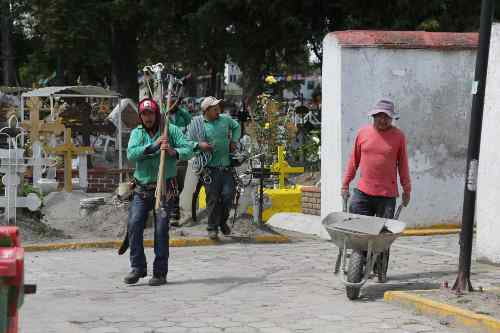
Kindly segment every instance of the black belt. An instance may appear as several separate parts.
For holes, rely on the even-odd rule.
[[[210,170],[214,170],[227,171],[231,171],[232,169],[232,167],[230,166],[207,166],[206,168]]]
[[[151,183],[149,184],[137,184],[136,186],[136,190],[140,192],[144,192],[155,191],[156,189],[156,183]]]

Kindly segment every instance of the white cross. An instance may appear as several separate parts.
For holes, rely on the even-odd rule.
[[[18,196],[18,187],[21,183],[20,176],[24,175],[27,166],[33,164],[34,159],[24,159],[24,149],[15,149],[0,149],[0,173],[3,173],[2,181],[5,186],[5,193],[4,197],[0,197],[0,207],[6,207],[8,224],[15,224],[16,218],[16,209],[20,207],[25,207],[32,211],[37,210],[41,204],[41,199],[36,194],[32,193],[29,194],[25,197]]]
[[[42,146],[39,140],[32,143],[32,158],[29,164],[33,166],[33,187],[40,188],[39,182],[42,178],[43,167],[55,164],[53,159],[42,158]]]

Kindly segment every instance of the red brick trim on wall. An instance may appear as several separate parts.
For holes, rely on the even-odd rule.
[[[107,193],[114,192],[118,186],[120,181],[120,172],[123,172],[124,176],[124,179],[126,179],[126,174],[132,175],[134,170],[132,169],[89,169],[88,172],[88,184],[87,193]],[[57,170],[57,179],[61,185],[64,183],[64,170],[60,169],[62,170]],[[78,171],[73,170],[73,178],[78,177]]]
[[[320,188],[313,186],[305,186],[301,188],[302,194],[301,205],[302,203],[302,213],[306,214],[315,215],[321,215],[321,192]]]

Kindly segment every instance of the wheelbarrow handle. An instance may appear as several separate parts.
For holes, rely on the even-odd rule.
[[[400,204],[398,207],[394,216],[394,220],[398,220],[401,212],[404,206],[402,205],[404,204]]]

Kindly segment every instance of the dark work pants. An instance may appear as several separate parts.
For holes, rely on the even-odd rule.
[[[350,212],[356,214],[364,215],[373,216],[392,219],[394,217],[396,202],[396,198],[383,197],[379,196],[372,196],[368,195],[357,189],[354,189],[352,199],[350,205]],[[379,262],[385,255],[387,258],[387,262],[389,259],[390,250],[386,250],[379,258]]]
[[[212,168],[208,168],[208,174],[211,181],[209,184],[205,184],[208,219],[208,225],[207,230],[217,232],[221,224],[226,223],[229,216],[229,213],[232,206],[235,189],[235,186],[232,172],[229,168],[225,169]]]
[[[172,198],[169,203],[170,215],[171,219],[180,220],[180,195],[183,189],[188,163],[187,161],[177,161],[177,174],[176,179],[178,191],[177,190],[177,195]]]
[[[396,198],[383,197],[379,196],[371,196],[364,193],[357,189],[354,189],[353,194],[350,205],[350,212],[356,214],[371,216],[375,216],[383,218],[387,218],[391,219],[394,217],[396,201]]]
[[[129,234],[130,252],[130,262],[133,271],[142,272],[147,272],[147,266],[146,257],[144,252],[143,237],[145,225],[149,212],[154,209],[155,201],[154,191],[146,191],[142,192],[134,192],[133,198],[129,210],[128,230]],[[153,275],[166,275],[168,272],[169,246],[169,218],[167,204],[163,201],[161,207],[156,215],[156,220],[154,240],[154,249],[155,257],[153,265]]]

